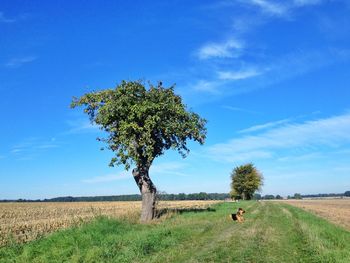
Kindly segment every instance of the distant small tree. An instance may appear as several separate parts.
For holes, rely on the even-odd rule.
[[[197,198],[199,199],[197,200],[207,200],[208,198],[208,197],[207,193],[203,192],[201,192],[199,193]]]
[[[302,197],[300,193],[295,193],[294,195],[294,199],[302,199]]]
[[[261,200],[262,198],[261,194],[257,193],[256,193],[253,195],[253,199],[257,200]]]
[[[277,194],[275,198],[281,200],[279,199],[283,199],[282,196],[278,195]]]
[[[263,183],[263,177],[261,173],[256,169],[252,163],[247,164],[243,165],[234,168],[231,174],[231,196],[236,195],[240,196],[244,200],[248,200],[252,199],[253,195],[256,191],[260,189]]]
[[[150,84],[148,89],[141,81],[123,81],[114,89],[110,89],[88,93],[79,98],[74,98],[71,107],[83,106],[85,113],[89,115],[91,122],[97,125],[108,134],[107,138],[98,139],[107,144],[107,148],[113,151],[116,155],[111,159],[110,166],[123,165],[127,171],[132,164],[136,167],[131,171],[142,196],[142,202],[141,221],[145,222],[154,218],[156,201],[156,188],[149,175],[149,170],[155,158],[164,154],[165,150],[172,149],[177,150],[184,158],[188,153],[187,140],[193,140],[203,144],[206,137],[206,121],[197,114],[188,110],[180,97],[174,93],[174,87],[165,88],[160,81],[156,87]]]
[[[235,200],[239,200],[243,198],[233,189],[232,188],[229,194],[231,199]]]
[[[346,191],[344,194],[344,196],[349,197],[350,197],[350,191]]]
[[[179,193],[178,196],[178,200],[186,200],[186,194],[184,193]]]
[[[275,199],[275,196],[273,195],[266,195],[262,198],[266,200],[271,200]]]

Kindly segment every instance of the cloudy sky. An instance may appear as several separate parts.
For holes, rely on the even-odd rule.
[[[176,92],[181,95],[189,108],[208,120],[208,137],[204,147],[190,142],[191,153],[185,160],[172,150],[156,160],[151,170],[151,176],[158,189],[169,193],[214,192],[229,192],[230,173],[235,166],[251,162],[263,173],[265,180],[262,193],[287,195],[298,192],[303,194],[336,192],[340,193],[350,189],[350,5],[347,0],[285,0],[157,1],[30,1],[3,0],[0,4],[0,93],[1,97],[0,162],[0,198],[45,198],[70,195],[77,196],[131,194],[139,192],[129,172],[122,167],[112,168],[107,167],[113,152],[99,151],[102,146],[95,138],[102,135],[97,127],[92,126],[80,109],[69,109],[72,96],[80,96],[89,91],[113,88],[122,80],[148,79],[153,82],[162,81],[166,87],[176,83]]]

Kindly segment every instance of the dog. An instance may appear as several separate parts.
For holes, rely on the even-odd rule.
[[[233,221],[242,222],[244,222],[244,218],[243,215],[245,212],[246,211],[241,208],[239,208],[237,212],[238,213],[232,214],[231,213],[231,217]]]

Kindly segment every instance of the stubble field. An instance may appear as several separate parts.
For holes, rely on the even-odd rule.
[[[66,228],[90,221],[99,216],[106,216],[112,218],[116,218],[137,219],[141,208],[141,202],[136,201],[134,202],[62,202],[24,203],[0,203],[0,246],[3,246],[11,242],[22,243],[33,240],[57,230]],[[211,205],[219,201],[161,201],[158,205],[158,209],[166,209],[170,210],[183,209],[205,209]]]
[[[338,225],[350,230],[350,199],[322,199],[318,200],[286,200],[282,202],[292,205],[306,210],[326,219],[331,222]]]

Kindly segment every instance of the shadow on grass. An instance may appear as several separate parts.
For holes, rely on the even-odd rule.
[[[156,213],[156,217],[159,218],[165,215],[174,214],[180,214],[194,212],[192,213],[207,212],[216,212],[216,209],[209,207],[207,208],[169,208],[157,209]]]

